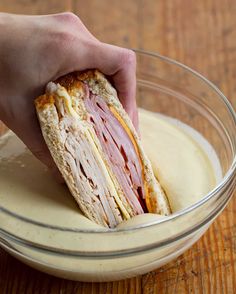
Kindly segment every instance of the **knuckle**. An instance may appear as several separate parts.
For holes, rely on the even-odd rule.
[[[59,41],[61,45],[70,43],[74,41],[76,37],[72,32],[66,31],[62,31],[58,32],[58,41]]]
[[[51,44],[54,49],[54,50],[51,51],[55,53],[56,51],[58,55],[59,54],[61,53],[63,54],[65,53],[67,49],[71,48],[71,47],[74,43],[77,37],[76,36],[73,32],[62,30],[61,30],[54,32],[52,35],[52,39]]]
[[[95,51],[96,53],[97,49],[98,51],[100,47],[100,43],[99,41],[95,39],[95,40],[90,38],[86,38],[88,39],[83,40],[83,42],[87,49],[88,52],[89,50],[92,54],[93,55]]]
[[[124,66],[128,66],[135,67],[136,63],[136,56],[135,52],[129,49],[122,49],[121,54],[121,59],[120,57],[121,65]]]
[[[65,12],[63,13],[57,14],[56,17],[57,17],[59,21],[63,21],[68,23],[71,24],[78,23],[79,21],[79,19],[77,15],[71,12]]]

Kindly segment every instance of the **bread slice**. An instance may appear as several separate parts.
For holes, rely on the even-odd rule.
[[[91,70],[84,72],[78,72],[67,75],[47,85],[46,94],[39,97],[35,100],[35,104],[40,124],[44,138],[55,162],[63,176],[73,196],[86,216],[97,223],[107,227],[114,227],[121,222],[138,214],[148,212],[168,215],[171,211],[165,194],[153,173],[151,165],[144,152],[140,141],[129,117],[123,108],[117,96],[116,90],[110,84],[103,74],[96,70]]]

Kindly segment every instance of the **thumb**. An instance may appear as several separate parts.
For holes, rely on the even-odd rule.
[[[45,164],[55,177],[58,182],[64,182],[64,181],[54,161],[46,144],[42,135],[41,130],[33,106],[31,113],[28,109],[27,115],[22,117],[19,122],[19,117],[16,124],[12,119],[10,123],[5,122],[10,129],[20,138],[33,154],[37,158],[44,164]]]

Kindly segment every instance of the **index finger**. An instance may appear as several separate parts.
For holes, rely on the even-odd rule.
[[[126,49],[106,44],[102,44],[102,50],[104,53],[99,52],[96,60],[97,64],[97,68],[103,72],[103,73],[112,77],[115,87],[118,93],[118,96],[123,106],[129,115],[135,126],[137,129],[137,117],[136,94],[136,57],[135,53],[131,50]],[[104,57],[103,61],[100,57],[101,53]]]
[[[83,58],[81,58],[81,48],[77,48],[77,44],[75,44],[75,48],[70,48],[73,50],[73,54],[68,55],[73,59],[67,64],[71,64],[73,63],[75,67],[77,62],[79,61],[79,70],[82,70],[96,68],[105,74],[111,77],[114,83],[114,85],[118,93],[118,96],[123,106],[129,115],[133,123],[136,128],[138,127],[137,112],[136,101],[135,93],[136,95],[136,57],[135,53],[131,50],[103,43],[97,42],[92,42],[87,49],[83,51]]]

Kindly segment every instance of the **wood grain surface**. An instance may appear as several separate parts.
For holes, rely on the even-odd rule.
[[[85,1],[61,0],[40,1],[36,0],[0,0],[0,11],[29,14],[46,14],[70,10],[78,14],[93,34],[103,41],[127,47],[138,48],[155,51],[184,63],[203,74],[217,85],[224,93],[236,108],[236,0],[230,0],[145,0],[118,0],[89,0]],[[177,259],[161,268],[142,276],[117,282],[103,283],[91,283],[73,282],[52,277],[32,269],[22,264],[0,249],[0,293],[33,293],[37,294],[52,293],[108,293],[126,294],[139,293],[172,293],[236,293],[236,201],[235,196],[203,237],[189,250]]]

